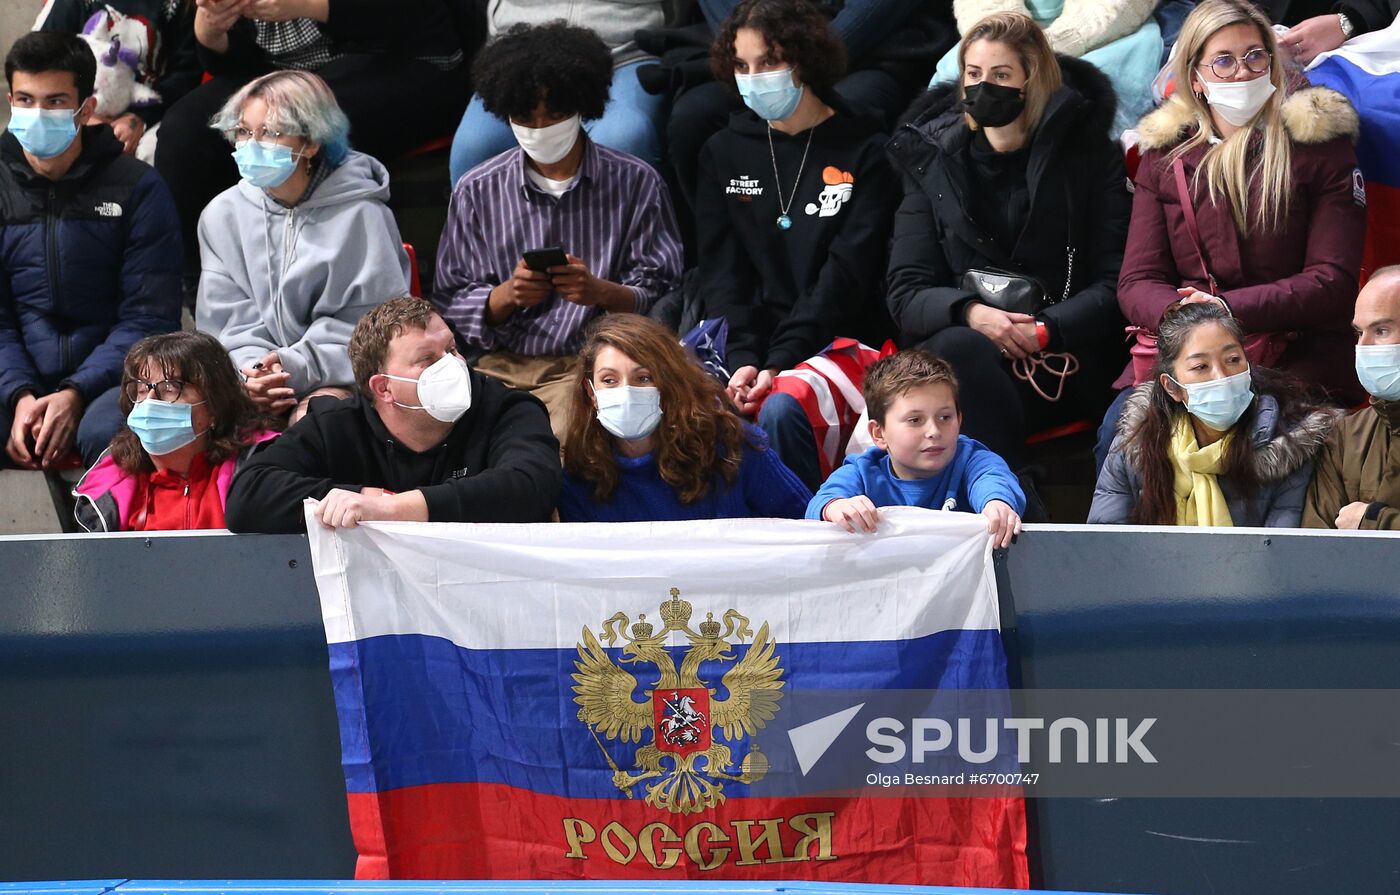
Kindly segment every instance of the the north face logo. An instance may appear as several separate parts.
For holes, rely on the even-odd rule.
[[[106,202],[98,204],[95,208],[95,212],[100,216],[107,217],[121,217],[123,213],[122,207],[118,204],[114,202]]]

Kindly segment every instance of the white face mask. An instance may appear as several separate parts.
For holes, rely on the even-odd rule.
[[[518,143],[526,155],[538,163],[547,165],[557,163],[567,155],[578,139],[581,126],[581,117],[577,114],[553,125],[541,128],[529,128],[511,122],[510,126]]]
[[[422,410],[441,422],[454,423],[470,408],[472,399],[471,383],[467,365],[458,355],[448,353],[422,371],[417,380],[385,373],[385,377],[393,380],[417,384],[420,405],[409,405],[394,401],[395,405],[409,410]]]
[[[1262,108],[1276,90],[1268,72],[1249,81],[1237,82],[1202,82],[1208,104],[1227,122],[1238,127],[1246,126]]]
[[[606,430],[619,439],[630,441],[646,438],[656,430],[662,415],[659,389],[651,387],[618,386],[594,391],[599,422]]]

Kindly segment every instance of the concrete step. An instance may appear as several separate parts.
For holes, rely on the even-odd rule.
[[[0,535],[60,533],[62,530],[43,472],[19,470],[0,471]]]

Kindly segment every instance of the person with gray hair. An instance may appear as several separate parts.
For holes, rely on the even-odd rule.
[[[196,316],[197,328],[218,337],[243,375],[249,396],[266,412],[300,418],[313,395],[348,396],[353,377],[347,351],[352,328],[363,314],[390,296],[406,293],[410,279],[409,261],[388,204],[388,173],[378,160],[349,148],[349,124],[326,83],[311,72],[284,71],[263,76],[236,92],[210,123],[229,140],[242,180],[215,198],[200,217],[198,231],[201,265]]]

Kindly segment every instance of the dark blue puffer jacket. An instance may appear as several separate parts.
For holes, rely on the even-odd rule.
[[[82,129],[83,151],[68,173],[56,182],[40,177],[29,166],[14,135],[0,135],[0,401],[12,408],[21,389],[40,396],[72,385],[87,404],[120,382],[124,357],[133,343],[147,335],[180,329],[182,247],[177,214],[169,189],[152,167],[123,154],[121,145],[106,126]]]

